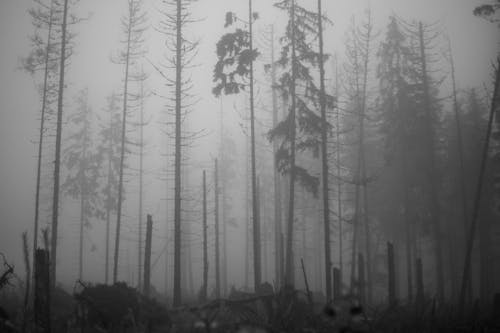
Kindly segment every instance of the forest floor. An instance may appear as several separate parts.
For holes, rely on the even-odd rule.
[[[193,299],[191,305],[174,308],[165,306],[160,297],[146,298],[134,289],[121,282],[112,286],[100,285],[81,285],[71,295],[58,288],[52,298],[51,332],[86,333],[96,332],[131,333],[178,332],[249,332],[337,332],[341,333],[370,332],[376,333],[395,332],[409,333],[418,332],[454,332],[487,333],[500,332],[500,296],[497,296],[492,306],[481,305],[477,302],[467,308],[466,316],[457,317],[457,307],[445,304],[439,306],[435,300],[427,299],[421,305],[411,304],[396,304],[392,306],[383,305],[372,307],[360,305],[356,298],[347,296],[326,305],[320,302],[315,303],[313,297],[309,298],[305,292],[294,290],[285,290],[258,295],[233,291],[227,299],[220,299],[203,302]],[[0,332],[48,332],[39,329],[35,330],[33,310],[28,309],[24,314],[21,294],[13,289],[8,292],[5,288],[0,294]]]

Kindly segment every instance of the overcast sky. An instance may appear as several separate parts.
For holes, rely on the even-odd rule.
[[[28,74],[17,69],[19,63],[18,58],[28,54],[30,46],[28,36],[33,30],[27,10],[33,3],[29,0],[0,0],[0,252],[4,253],[20,267],[21,250],[20,235],[23,230],[32,230],[36,157],[36,143],[40,104],[33,80]],[[498,45],[496,26],[472,15],[473,8],[483,1],[473,0],[376,0],[372,1],[352,0],[324,0],[325,12],[335,24],[325,34],[326,46],[329,53],[338,52],[342,57],[344,36],[352,15],[361,20],[365,7],[371,7],[376,29],[382,31],[387,24],[387,18],[393,12],[406,19],[414,19],[432,23],[441,20],[443,29],[451,38],[457,70],[457,77],[460,87],[479,86],[490,81],[491,64],[495,57]],[[81,0],[77,12],[82,15],[91,13],[90,19],[77,27],[76,48],[68,70],[67,81],[69,85],[66,104],[70,105],[76,91],[88,85],[92,107],[99,110],[104,106],[105,97],[114,89],[119,89],[123,71],[120,66],[110,64],[109,57],[119,47],[120,29],[120,18],[125,12],[126,0]],[[206,127],[210,132],[217,129],[217,117],[207,111],[219,109],[219,102],[211,96],[212,70],[215,59],[215,43],[222,33],[225,13],[230,10],[246,16],[247,0],[199,0],[194,9],[194,17],[203,19],[190,29],[189,34],[200,41],[197,63],[201,65],[193,71],[195,90],[201,99],[194,111],[193,128]],[[155,8],[161,6],[161,1],[145,0],[145,7],[151,18],[148,43],[149,57],[152,62],[158,62],[165,53],[164,38],[153,28],[157,25],[158,15]],[[256,26],[257,31],[261,31],[269,24],[282,25],[277,11],[273,9],[271,0],[254,0],[254,7],[261,17]],[[149,103],[150,111],[156,121],[161,120],[157,116],[163,102],[156,100]],[[161,92],[163,88],[157,85],[161,81],[150,68],[152,78],[148,84],[151,89]],[[160,134],[152,134],[153,154],[159,154],[161,142]],[[216,150],[204,149],[200,154],[199,160],[207,159]],[[148,208],[157,212],[161,205],[160,201],[150,200]],[[217,135],[210,135],[206,140],[205,147],[213,147]],[[313,9],[316,4],[315,0],[302,0],[303,4]]]

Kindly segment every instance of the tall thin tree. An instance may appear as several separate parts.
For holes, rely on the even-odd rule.
[[[68,0],[64,0],[61,33],[61,45],[60,54],[58,94],[57,111],[56,136],[55,148],[54,181],[52,207],[51,243],[50,260],[50,281],[53,289],[55,288],[56,282],[57,260],[58,223],[59,213],[60,170],[61,158],[62,129],[63,117],[63,108],[65,81],[65,67],[67,58],[66,53],[67,41],[66,34],[67,36]]]

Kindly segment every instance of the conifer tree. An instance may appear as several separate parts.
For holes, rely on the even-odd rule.
[[[310,11],[296,4],[295,0],[284,0],[274,4],[277,8],[287,13],[288,19],[285,37],[281,38],[282,46],[282,51],[277,63],[281,71],[281,75],[276,86],[282,97],[289,102],[290,107],[285,119],[278,123],[268,134],[271,141],[278,140],[279,148],[275,156],[280,172],[288,174],[290,178],[289,185],[286,243],[285,284],[293,287],[293,246],[295,185],[297,181],[316,196],[319,184],[318,177],[310,174],[308,170],[296,164],[296,153],[308,150],[315,152],[319,151],[321,143],[321,133],[325,125],[329,128],[329,124],[324,124],[320,116],[314,111],[320,109],[321,90],[314,81],[313,71],[320,62],[324,62],[326,58],[312,48],[312,43],[318,37],[319,18],[317,12]],[[323,98],[326,108],[333,108],[334,101],[331,95],[324,94]]]
[[[92,113],[88,103],[88,89],[83,89],[78,95],[76,101],[76,110],[70,117],[69,131],[71,132],[65,141],[65,147],[63,155],[63,162],[66,169],[66,176],[61,188],[62,192],[75,199],[79,199],[80,203],[79,244],[78,279],[83,280],[84,252],[84,240],[83,240],[85,228],[91,228],[90,220],[94,217],[102,218],[103,215],[100,198],[98,194],[99,166],[100,159],[94,149],[92,141],[91,120]]]

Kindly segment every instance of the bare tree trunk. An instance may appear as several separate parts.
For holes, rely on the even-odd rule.
[[[222,173],[221,178],[221,188],[222,210],[221,215],[222,229],[222,281],[221,279],[222,287],[222,294],[224,297],[227,293],[227,236],[226,201],[225,184],[226,186],[226,178]],[[223,113],[224,113],[222,96],[220,102],[220,162],[222,170],[227,166],[226,164],[224,148],[224,132]]]
[[[120,240],[121,222],[122,208],[123,186],[124,163],[126,134],[126,119],[128,96],[129,67],[130,59],[131,32],[132,22],[132,13],[129,12],[128,32],[127,41],[127,48],[125,62],[124,94],[123,99],[122,124],[121,133],[121,145],[120,158],[119,179],[118,190],[117,213],[117,220],[116,227],[114,260],[113,275],[113,283],[117,283],[118,272],[119,250]]]
[[[37,167],[36,183],[35,206],[34,227],[33,238],[33,274],[35,275],[36,264],[35,263],[36,251],[38,247],[39,225],[39,216],[40,194],[41,177],[42,159],[45,124],[45,119],[48,91],[49,61],[51,44],[53,20],[53,0],[51,0],[50,6],[49,27],[48,25],[47,43],[45,53],[44,73],[42,99],[39,138],[38,146]]]
[[[366,300],[370,303],[372,298],[371,263],[371,242],[369,221],[368,208],[368,198],[366,166],[365,139],[365,120],[367,109],[367,101],[368,77],[370,53],[370,47],[372,27],[371,18],[371,13],[368,11],[366,27],[365,43],[364,48],[363,80],[361,113],[361,125],[360,132],[361,140],[360,144],[361,154],[361,175],[363,190],[363,211],[365,238],[366,279],[367,284],[366,286],[367,296]]]
[[[80,195],[80,215],[79,236],[79,267],[78,276],[79,280],[82,280],[83,274],[83,237],[85,220],[84,215],[85,217],[85,212],[84,208],[85,202],[84,195],[82,192]]]
[[[215,159],[214,183],[215,207],[215,277],[216,281],[215,294],[217,299],[220,298],[220,255],[219,250],[220,252],[219,235],[219,195],[218,172],[218,161],[219,160]]]
[[[331,265],[330,234],[330,222],[329,215],[330,211],[329,204],[329,187],[328,172],[327,141],[327,134],[326,103],[324,59],[323,43],[322,1],[318,0],[318,20],[319,42],[320,62],[319,60],[320,78],[320,102],[322,125],[321,137],[322,157],[322,178],[323,200],[323,212],[324,234],[325,268],[326,296],[328,301],[332,299]]]
[[[174,292],[173,303],[175,307],[181,304],[181,146],[181,114],[182,108],[181,103],[182,93],[181,89],[182,83],[182,48],[183,44],[182,33],[182,0],[177,0],[176,27],[176,75],[175,98],[175,169],[174,176],[175,180],[174,217]]]
[[[273,157],[273,163],[274,199],[274,226],[275,258],[275,282],[279,289],[281,284],[280,264],[282,260],[282,255],[280,241],[282,230],[281,209],[282,211],[281,202],[281,189],[280,174],[277,167],[276,159]],[[274,24],[271,27],[271,73],[272,87],[273,127],[274,129],[278,123],[278,113],[277,96],[275,87],[276,81],[276,71],[274,45]],[[275,156],[278,149],[278,141],[273,141],[273,156]]]
[[[337,171],[337,205],[338,223],[339,261],[340,277],[339,283],[342,284],[343,264],[343,232],[342,225],[343,227],[342,214],[342,186],[341,175],[340,152],[341,148],[340,139],[340,109],[337,105],[336,120],[336,147]],[[337,100],[339,95],[338,68],[338,60],[339,59],[335,58],[335,95]]]
[[[456,126],[458,145],[457,145],[459,160],[459,171],[461,199],[464,229],[464,245],[467,241],[468,224],[467,221],[468,216],[467,197],[467,189],[465,180],[466,178],[463,149],[463,141],[462,126],[460,120],[460,113],[457,94],[454,60],[451,48],[451,43],[448,39],[449,55],[449,59],[451,72],[453,100],[453,107]],[[469,299],[472,299],[472,279],[469,278],[468,291],[467,290]],[[471,274],[470,270],[467,274]]]
[[[25,285],[25,291],[23,305],[23,314],[22,333],[26,332],[26,328],[28,320],[27,316],[28,312],[28,307],[30,291],[31,277],[31,272],[29,260],[29,252],[28,245],[27,232],[23,232],[22,237],[23,249],[23,253],[26,272]]]
[[[60,164],[62,133],[63,111],[63,100],[65,72],[66,50],[67,19],[68,13],[68,0],[64,0],[63,18],[62,25],[61,50],[59,74],[58,101],[55,152],[54,183],[53,193],[52,212],[51,248],[50,282],[52,288],[55,288],[56,282],[57,250],[58,224],[59,210]]]
[[[356,255],[358,248],[358,231],[360,219],[361,212],[360,205],[360,187],[359,183],[361,172],[361,152],[359,152],[358,157],[356,174],[355,191],[355,215],[353,221],[352,231],[353,235],[352,236],[351,263],[350,288],[350,292],[353,293],[355,292],[356,278],[356,261],[357,257]],[[361,144],[358,150],[361,150]]]
[[[388,270],[388,297],[389,305],[394,305],[396,301],[396,277],[395,264],[394,247],[392,243],[388,242],[387,245]]]
[[[249,164],[248,158],[246,159],[245,188],[245,194],[246,198],[245,203],[245,279],[245,288],[249,288],[250,260],[250,225],[249,196]],[[248,136],[246,139],[246,147],[247,152],[246,156],[248,156],[249,147]]]
[[[431,217],[433,225],[435,249],[437,287],[438,299],[443,302],[444,299],[444,279],[441,237],[441,230],[439,212],[439,200],[436,175],[435,150],[434,138],[435,138],[434,132],[432,128],[431,103],[429,94],[430,94],[427,72],[427,67],[424,42],[424,36],[422,23],[420,21],[419,26],[420,52],[422,69],[422,76],[424,92],[424,105],[426,114],[427,130],[426,136],[428,151],[430,162],[429,173],[430,171],[430,191]]]
[[[152,231],[153,223],[151,215],[147,215],[147,220],[146,239],[145,248],[144,271],[144,295],[148,298],[150,295],[150,282],[151,260],[152,237]]]
[[[257,197],[256,161],[255,152],[256,148],[255,143],[255,127],[254,92],[254,84],[253,59],[250,63],[250,110],[251,134],[251,160],[252,182],[252,190],[253,234],[253,247],[254,269],[254,289],[256,292],[261,283],[261,255],[260,232],[260,223],[257,212],[258,208]],[[252,0],[249,0],[249,16],[250,54],[253,54],[253,19],[254,21],[252,6]]]
[[[472,277],[468,273],[471,268],[471,263],[472,251],[474,243],[477,222],[479,214],[484,175],[486,167],[489,147],[492,132],[493,122],[496,110],[498,106],[500,83],[500,58],[498,58],[495,76],[494,90],[492,98],[487,130],[482,153],[478,179],[473,208],[473,213],[470,225],[469,226],[465,260],[460,293],[459,306],[460,315],[463,315],[465,304],[466,291],[469,280]]]
[[[34,289],[35,293],[34,308],[34,314],[35,324],[38,329],[37,332],[46,333],[51,333],[51,296],[50,267],[49,269],[50,264],[49,253],[47,249],[43,250],[37,248],[35,259],[36,271]]]
[[[296,94],[295,96],[296,73],[295,62],[297,61],[296,56],[295,25],[295,0],[292,0],[291,9],[291,26],[293,27],[291,39],[292,47],[292,76],[291,80],[292,80],[290,92],[291,99],[290,120],[290,160],[289,202],[288,211],[287,237],[286,264],[286,269],[285,284],[291,287],[294,287],[293,275],[294,271],[293,252],[293,239],[294,217],[295,179],[295,148],[296,144],[295,140],[296,134],[295,114],[296,110]]]
[[[204,169],[203,174],[203,225],[202,223],[203,231],[202,230],[203,238],[203,282],[201,296],[201,298],[204,302],[207,298],[208,274],[208,260],[207,237],[207,204],[206,181],[206,173]]]
[[[138,227],[138,288],[140,289],[142,285],[142,242],[143,220],[143,176],[144,170],[143,166],[144,152],[144,83],[145,82],[141,81],[140,88],[140,94],[141,98],[140,105],[140,132],[139,155],[139,194]]]
[[[109,255],[110,244],[109,246],[110,240],[110,213],[111,209],[110,205],[111,199],[111,184],[112,162],[113,155],[112,152],[112,141],[109,137],[108,148],[108,167],[107,174],[106,197],[106,227],[105,244],[106,248],[105,253],[106,253],[105,264],[105,284],[108,284],[109,280]],[[110,113],[109,128],[112,128],[113,120],[113,115],[111,111]]]

